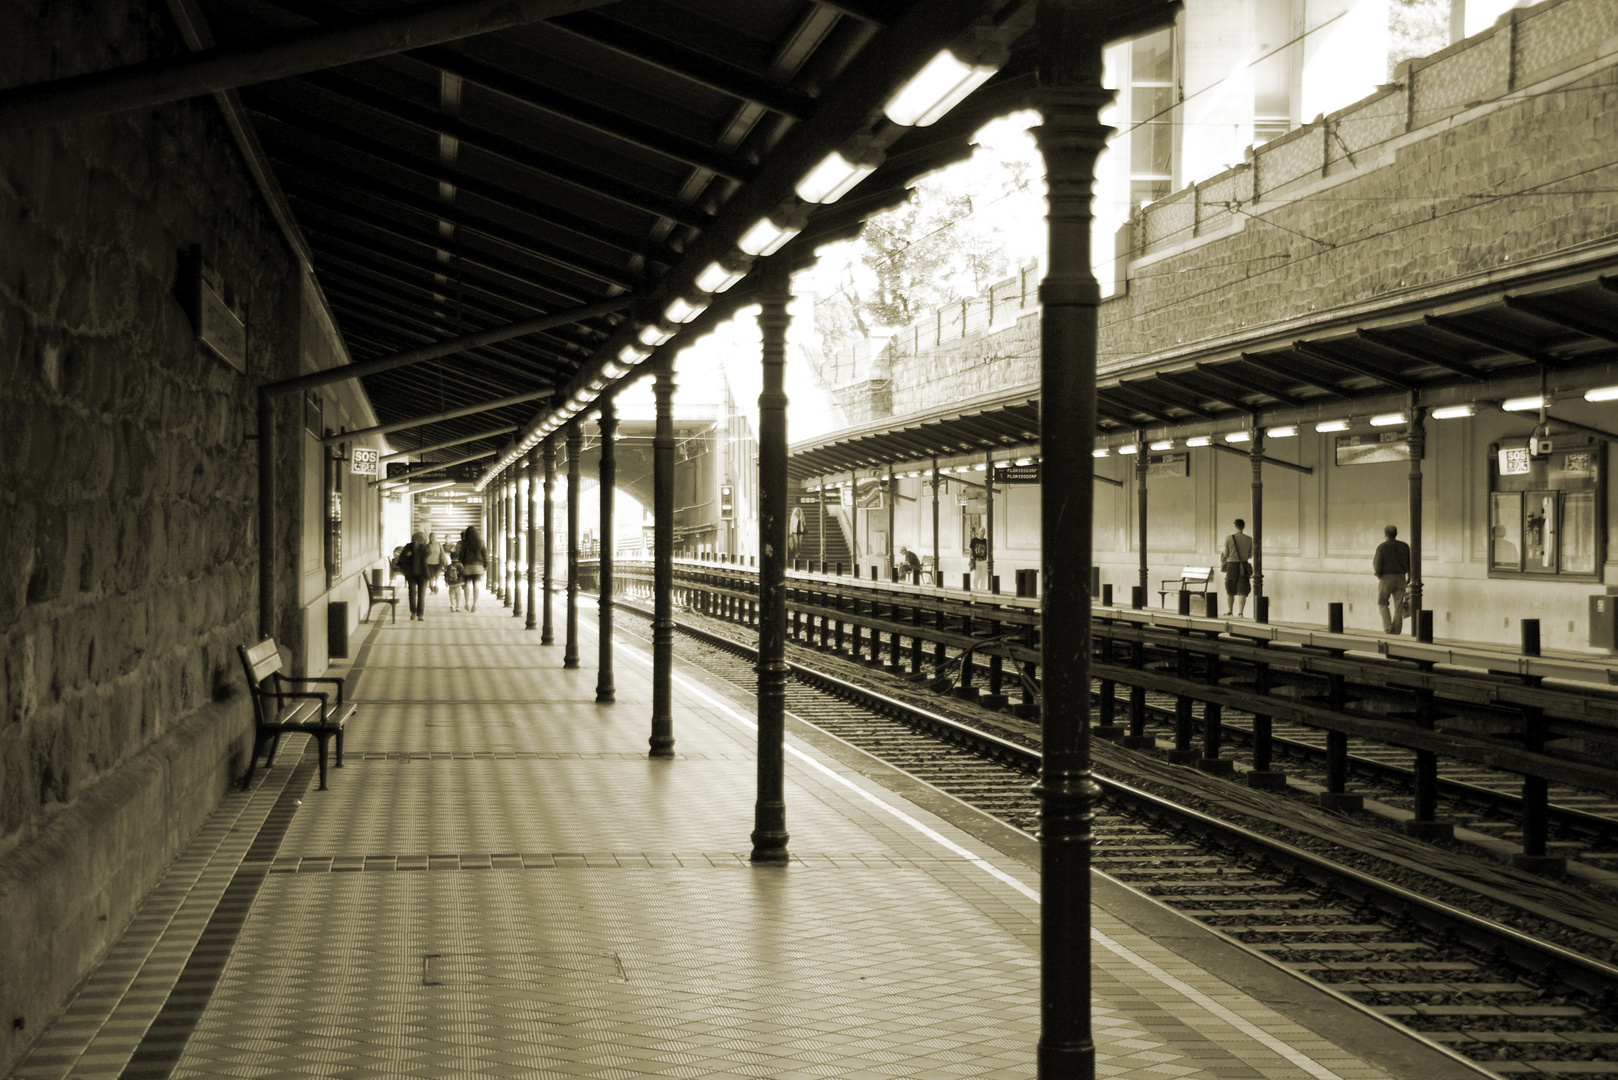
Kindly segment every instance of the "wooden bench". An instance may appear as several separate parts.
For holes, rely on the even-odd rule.
[[[1160,603],[1166,607],[1166,595],[1171,592],[1187,592],[1200,594],[1206,596],[1217,591],[1213,586],[1214,567],[1183,566],[1180,577],[1176,579],[1160,579]]]
[[[356,711],[357,705],[344,702],[344,680],[340,678],[300,678],[281,674],[278,648],[272,638],[266,638],[252,647],[237,646],[255,710],[255,739],[244,786],[250,785],[260,748],[268,741],[267,769],[272,767],[280,736],[289,733],[309,734],[318,741],[320,790],[327,790],[327,743],[336,738],[336,767],[342,768],[343,728]],[[336,701],[326,692],[287,688],[311,683],[331,683],[336,685]]]
[[[382,584],[379,580],[374,580],[371,572],[367,572],[364,576],[368,597],[368,608],[363,622],[368,622],[370,615],[376,606],[386,603],[390,608],[391,621],[396,623],[396,607],[399,600],[397,593],[397,586],[390,584]]]

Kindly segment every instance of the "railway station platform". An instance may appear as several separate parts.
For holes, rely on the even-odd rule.
[[[689,668],[675,669],[674,759],[649,760],[650,648],[620,627],[615,705],[596,704],[594,663],[572,670],[496,602],[475,613],[430,611],[426,622],[374,623],[345,673],[360,708],[327,791],[315,789],[314,747],[291,740],[248,791],[230,794],[55,1024],[11,1075],[19,1080],[192,1077],[870,1077],[1033,1077],[1039,1025],[1039,886],[1036,842],[790,719],[786,812],[794,860],[784,867],[748,863],[756,775],[752,701]],[[1094,1026],[1099,1077],[1295,1080],[1437,1080],[1484,1075],[1460,1059],[1360,1013],[1143,897],[1098,877],[1093,922]],[[594,659],[593,618],[583,619],[581,652]]]

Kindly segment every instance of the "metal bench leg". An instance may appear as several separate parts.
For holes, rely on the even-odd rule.
[[[320,781],[319,790],[327,790],[327,744],[330,736],[317,736],[318,756]]]
[[[272,768],[281,735],[281,732],[277,732],[270,738],[266,761],[266,770]]]
[[[336,747],[335,766],[339,768],[343,767],[343,732],[340,728],[335,735]]]

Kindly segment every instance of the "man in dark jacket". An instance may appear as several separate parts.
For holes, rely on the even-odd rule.
[[[1373,572],[1378,580],[1378,603],[1385,633],[1397,635],[1402,629],[1409,573],[1411,568],[1410,546],[1397,539],[1397,528],[1390,524],[1385,527],[1385,541],[1377,547],[1373,557]]]

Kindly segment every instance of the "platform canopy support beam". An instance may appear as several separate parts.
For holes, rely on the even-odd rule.
[[[673,417],[673,399],[675,387],[671,357],[661,355],[655,362],[654,398],[656,419],[653,446],[654,482],[654,554],[653,685],[652,729],[649,741],[651,757],[673,758],[675,743],[672,720],[672,644],[674,625],[672,609],[673,555],[674,467],[675,443]]]
[[[759,400],[759,583],[758,742],[757,787],[751,861],[782,864],[789,860],[784,797],[784,746],[785,700],[788,671],[785,656],[786,624],[786,524],[791,511],[788,500],[787,396],[784,389],[788,308],[791,297],[788,261],[783,257],[765,265],[759,295],[761,310],[758,319],[762,340],[762,388]]]
[[[1268,622],[1268,606],[1264,591],[1263,560],[1264,529],[1263,500],[1264,494],[1263,467],[1265,463],[1263,428],[1254,422],[1249,452],[1251,467],[1251,534],[1253,545],[1252,614],[1255,621],[1263,623]]]
[[[531,496],[532,472],[528,456],[524,455],[516,463],[513,469],[513,564],[512,615],[521,619],[525,614],[525,595],[531,575],[532,551],[527,542],[527,534],[532,520],[528,515],[528,501]],[[532,594],[526,596],[527,603],[531,606]]]
[[[580,663],[578,636],[578,606],[580,543],[579,515],[580,501],[580,455],[582,444],[581,420],[574,420],[567,427],[566,446],[568,461],[568,494],[567,514],[568,522],[567,555],[566,634],[563,669],[576,669]]]
[[[603,398],[598,420],[598,426],[601,443],[598,469],[600,510],[599,529],[600,540],[598,564],[598,600],[599,614],[597,703],[615,702],[615,686],[613,662],[614,544],[614,511],[616,476],[616,433],[618,425],[614,402],[609,398]]]
[[[543,488],[544,496],[543,519],[543,560],[541,569],[542,585],[542,609],[541,646],[554,645],[554,630],[552,612],[552,605],[554,542],[554,490],[556,471],[555,439],[552,435],[542,442],[542,456],[544,471]]]
[[[1415,395],[1411,394],[1412,401],[1409,413],[1408,442],[1409,460],[1408,493],[1410,568],[1407,590],[1408,602],[1409,634],[1419,636],[1419,612],[1423,606],[1422,560],[1423,554],[1423,462],[1426,436],[1425,423],[1426,408],[1414,404]]]
[[[1096,1054],[1090,1019],[1092,988],[1090,956],[1092,826],[1099,789],[1092,775],[1090,749],[1091,581],[1099,286],[1091,270],[1092,205],[1096,163],[1111,130],[1100,122],[1100,111],[1113,97],[1103,85],[1103,47],[1109,39],[1140,33],[1172,20],[1176,6],[1164,3],[1101,3],[1096,0],[1037,0],[1036,24],[1039,125],[1034,131],[1047,172],[1049,247],[1046,276],[1040,286],[1042,453],[1046,475],[1040,489],[1044,591],[1041,619],[1042,766],[1035,792],[1041,800],[1041,1031],[1037,1051],[1038,1076],[1045,1080],[1095,1080]]]
[[[1137,487],[1137,537],[1139,557],[1138,574],[1142,605],[1149,594],[1148,521],[1148,482],[1149,468],[1148,445],[1143,433],[1138,433],[1135,448],[1135,467]]]
[[[501,509],[502,543],[501,569],[500,573],[502,606],[509,608],[513,607],[515,554],[514,550],[516,531],[513,524],[514,512],[517,500],[517,488],[514,469],[508,468],[502,472],[502,505]]]

